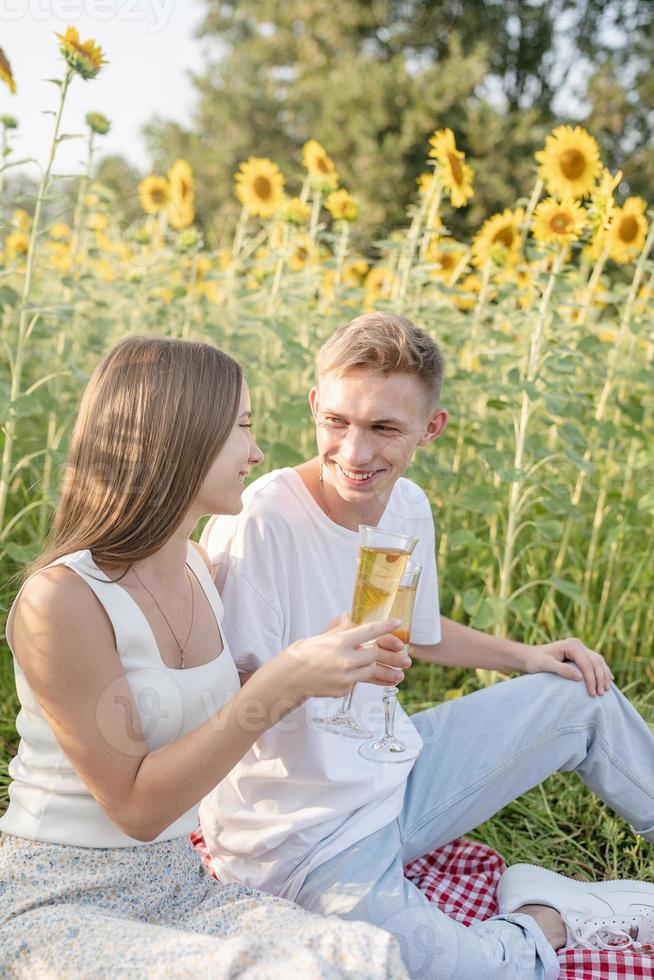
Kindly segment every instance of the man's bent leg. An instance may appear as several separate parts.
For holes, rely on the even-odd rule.
[[[584,783],[647,838],[654,841],[654,736],[642,718],[614,685],[604,696],[591,698],[582,683],[571,682],[549,672],[510,680],[415,715],[413,719],[424,740],[424,748],[409,777],[403,812],[399,819],[405,863],[476,828],[512,800],[557,771],[576,771]]]
[[[309,874],[296,900],[311,912],[370,922],[388,931],[398,940],[407,969],[414,980],[524,980],[553,980],[560,974],[556,954],[534,919],[527,915],[500,916],[466,927],[449,918],[430,902],[420,890],[404,877],[398,823],[394,822],[321,865]]]

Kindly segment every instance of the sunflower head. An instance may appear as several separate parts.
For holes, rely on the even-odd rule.
[[[474,193],[472,186],[474,172],[465,162],[465,156],[463,152],[457,149],[453,132],[449,129],[435,131],[430,140],[430,147],[429,156],[437,161],[438,176],[443,187],[449,194],[452,206],[456,208],[465,206]]]
[[[622,208],[615,208],[609,231],[610,257],[620,264],[625,264],[637,258],[644,245],[648,229],[648,223],[645,215],[646,203],[643,199],[636,197],[628,197]]]
[[[304,224],[309,220],[311,213],[310,207],[298,197],[293,197],[285,201],[282,216],[283,220],[288,223],[296,226],[300,226]]]
[[[106,62],[102,49],[96,44],[94,38],[86,41],[81,41],[76,28],[69,26],[64,35],[56,34],[60,42],[60,51],[70,68],[86,80],[96,76]]]
[[[393,273],[389,268],[381,266],[376,266],[369,270],[364,280],[365,300],[367,306],[375,305],[378,300],[390,297],[395,278]]]
[[[6,114],[4,115],[0,115],[0,123],[5,130],[14,130],[18,128],[18,121],[15,116],[10,115]]]
[[[70,226],[64,222],[60,222],[55,224],[50,228],[49,233],[50,236],[53,240],[65,242],[70,240],[72,236],[72,232]]]
[[[195,217],[194,200],[194,188],[192,170],[188,162],[178,158],[168,172],[168,176],[170,191],[169,218],[171,226],[176,229],[184,229],[193,223]]]
[[[359,212],[359,208],[356,202],[345,188],[331,192],[326,199],[326,207],[334,220],[350,222],[354,222],[358,218]]]
[[[0,47],[0,80],[4,82],[8,87],[11,94],[16,94],[16,87],[15,82],[10,64],[3,50]]]
[[[150,175],[142,180],[138,186],[138,190],[142,207],[148,213],[153,214],[161,212],[167,209],[170,202],[171,192],[169,181],[164,177],[156,175]]]
[[[85,120],[90,130],[97,135],[105,135],[110,131],[111,123],[109,119],[104,115],[98,112],[90,112],[86,114]]]
[[[577,240],[583,231],[587,220],[587,212],[575,201],[567,199],[560,202],[548,197],[538,205],[534,213],[532,228],[534,237],[539,244],[551,244],[562,245]]]
[[[431,273],[434,278],[448,282],[466,254],[466,250],[457,244],[445,239],[445,241],[435,239],[430,242],[425,255],[426,262],[432,266]]]
[[[329,193],[337,188],[338,178],[337,173],[333,162],[319,142],[313,139],[306,142],[303,147],[303,163],[308,173],[311,184],[314,188],[322,193]]]
[[[5,243],[5,247],[7,259],[11,261],[28,254],[29,246],[29,238],[25,231],[18,229],[10,233],[7,237]]]
[[[245,207],[250,215],[266,218],[271,218],[282,204],[284,195],[284,178],[277,164],[267,158],[250,157],[246,162],[240,164],[239,170],[235,176],[236,184],[235,192],[237,197]]]
[[[597,142],[581,127],[559,126],[546,139],[545,148],[534,155],[540,165],[539,172],[547,187],[548,193],[562,199],[578,199],[590,194],[602,167]]]
[[[514,211],[507,209],[487,219],[478,233],[474,237],[472,246],[473,256],[473,263],[478,267],[483,266],[489,259],[500,267],[514,264],[519,256],[521,240],[521,228],[525,215],[524,209],[519,208]]]
[[[360,286],[364,280],[369,270],[369,264],[365,259],[359,258],[355,258],[346,263],[343,270],[343,280],[347,285],[354,286]]]
[[[13,212],[12,223],[15,227],[24,232],[28,233],[31,227],[32,219],[28,212],[23,209],[18,209]]]

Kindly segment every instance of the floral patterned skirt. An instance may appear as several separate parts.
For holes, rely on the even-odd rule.
[[[326,918],[306,912],[294,904],[238,885],[222,885],[206,873],[188,838],[125,848],[81,848],[43,843],[0,834],[0,976],[30,980],[75,980],[86,978],[244,978],[285,980],[289,977],[367,980],[403,980],[407,977],[396,942],[388,933],[367,924]]]

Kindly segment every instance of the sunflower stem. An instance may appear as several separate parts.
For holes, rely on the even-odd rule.
[[[309,234],[310,240],[310,249],[312,250],[316,242],[318,226],[322,202],[322,194],[319,190],[315,190],[312,199],[312,207],[310,223],[310,230]]]
[[[438,177],[437,173],[435,173],[433,179],[430,197],[431,198],[420,250],[420,258],[424,262],[434,231],[434,225],[439,214],[441,199],[442,201],[442,186]]]
[[[347,253],[350,231],[350,227],[348,221],[343,221],[336,252],[336,270],[334,284],[336,292],[339,289],[342,279],[344,263]]]
[[[275,308],[282,281],[283,273],[288,252],[289,236],[289,229],[286,223],[283,228],[283,237],[276,264],[272,287],[268,305],[268,315],[272,315]]]
[[[521,232],[521,250],[524,250],[527,237],[533,214],[540,198],[544,187],[544,181],[539,178],[535,184],[526,210]]]
[[[24,279],[10,388],[9,415],[5,427],[5,437],[0,468],[0,530],[4,527],[12,460],[13,447],[17,426],[16,417],[11,414],[11,408],[20,397],[23,365],[25,354],[25,343],[30,331],[30,319],[28,305],[32,287],[39,233],[45,200],[48,192],[52,168],[58,144],[58,139],[66,97],[74,69],[68,67],[61,82],[59,101],[55,116],[53,135],[46,164],[39,183],[32,227],[29,242]]]
[[[527,433],[529,424],[531,401],[527,386],[533,385],[538,372],[541,348],[545,327],[548,319],[549,307],[555,282],[563,265],[565,253],[565,246],[561,246],[555,258],[546,287],[543,294],[536,323],[532,335],[523,387],[520,412],[516,432],[516,439],[513,466],[514,473],[522,473]],[[495,630],[498,635],[505,635],[506,631],[508,608],[508,600],[511,593],[511,582],[514,563],[514,553],[516,544],[521,483],[517,479],[513,479],[510,484],[508,506],[508,513],[504,552],[500,572],[499,597],[502,604],[500,620]]]

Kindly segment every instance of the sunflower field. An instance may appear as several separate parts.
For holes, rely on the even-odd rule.
[[[450,130],[436,130],[425,145],[425,168],[403,227],[357,231],[363,221],[355,191],[340,186],[337,163],[315,139],[305,143],[298,165],[297,197],[285,193],[288,178],[272,160],[253,156],[241,163],[233,188],[242,210],[234,228],[219,227],[195,213],[193,172],[185,160],[171,160],[167,173],[149,175],[138,186],[143,218],[129,227],[120,221],[120,202],[92,178],[94,153],[111,122],[99,113],[88,114],[88,167],[75,182],[74,197],[63,195],[53,170],[64,127],[66,102],[81,77],[91,81],[105,65],[102,50],[70,28],[59,39],[63,61],[46,160],[35,201],[4,202],[5,217],[0,228],[0,298],[2,453],[0,465],[0,551],[3,613],[14,596],[21,567],[41,550],[49,525],[71,424],[85,382],[105,349],[130,331],[206,339],[224,348],[243,364],[252,393],[256,437],[267,455],[262,470],[296,464],[314,452],[307,398],[317,347],[335,328],[363,311],[388,308],[409,317],[438,338],[448,361],[442,402],[451,414],[446,432],[432,450],[419,452],[411,474],[425,489],[434,507],[443,614],[479,628],[532,643],[575,634],[605,655],[620,685],[652,721],[654,583],[652,446],[654,437],[654,226],[645,200],[622,194],[622,176],[604,168],[596,140],[579,127],[558,126],[535,157],[532,195],[486,220],[469,242],[455,239],[447,220],[474,196],[475,177]],[[539,854],[558,855],[560,871],[646,876],[654,870],[628,829],[570,778],[554,777],[483,827],[479,834],[511,860],[538,860]],[[487,674],[415,665],[402,695],[411,709],[499,680]],[[15,749],[15,699],[11,658],[5,646],[0,655],[0,790],[6,791],[6,764]],[[11,136],[19,120],[1,116],[0,192],[12,165]],[[0,82],[14,86],[10,63],[0,51]]]

